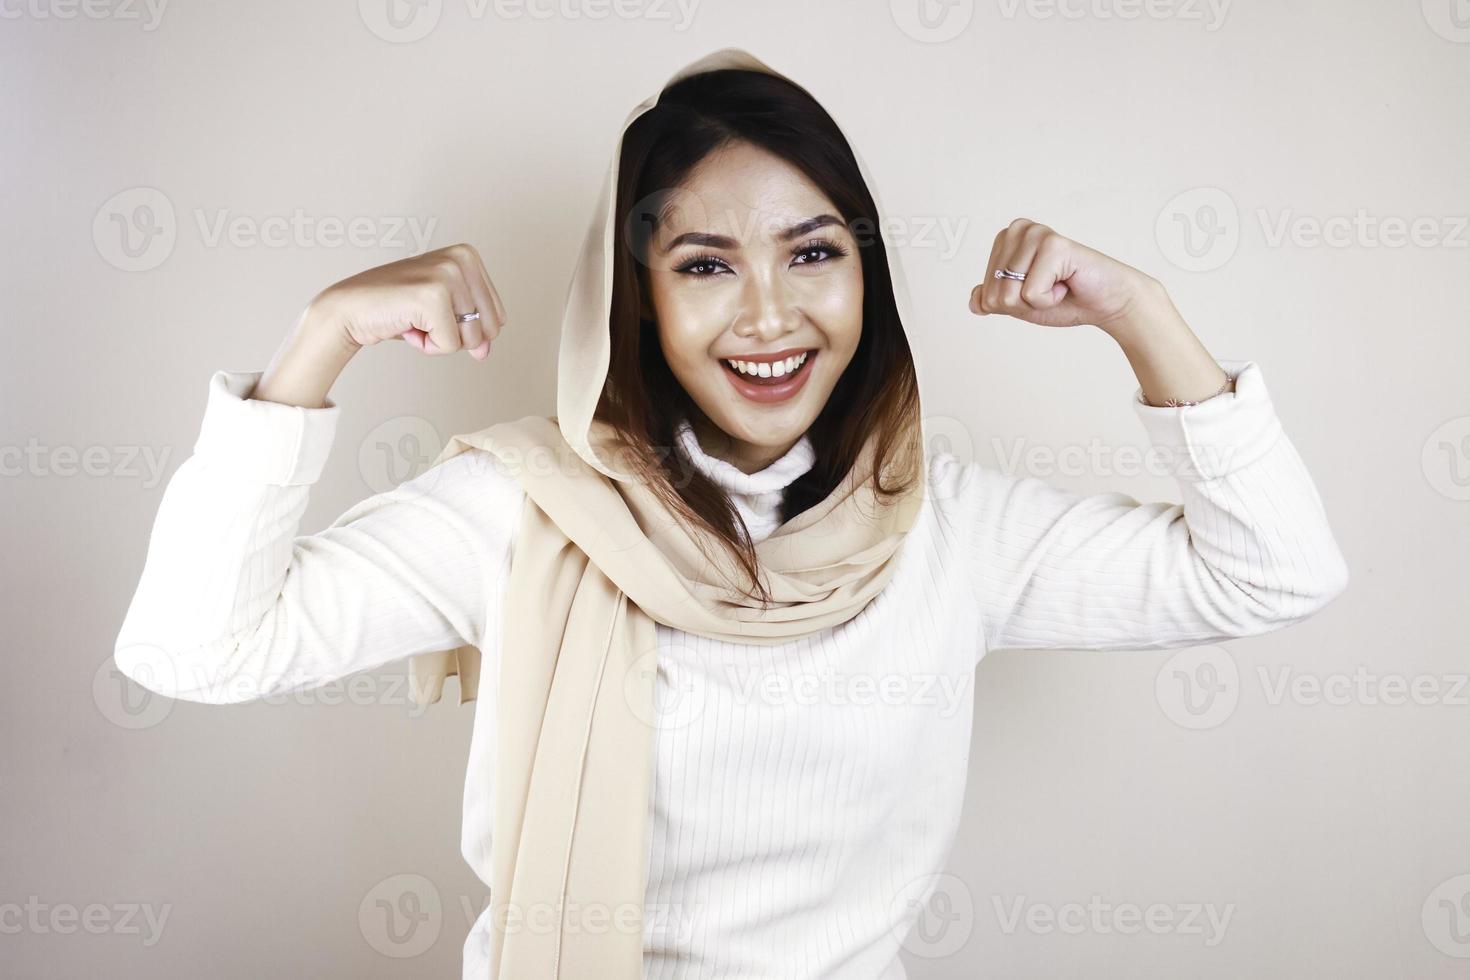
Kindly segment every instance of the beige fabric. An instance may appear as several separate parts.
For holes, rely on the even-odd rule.
[[[656,623],[703,636],[741,643],[777,643],[849,621],[890,581],[903,540],[921,506],[924,483],[898,501],[881,507],[867,480],[873,464],[871,442],[845,480],[829,497],[756,544],[762,570],[776,603],[763,611],[737,589],[741,576],[714,539],[674,521],[648,488],[619,468],[612,428],[592,418],[609,362],[608,318],[615,223],[612,216],[619,154],[616,149],[568,296],[559,355],[558,416],[528,417],[452,438],[434,465],[473,447],[486,450],[524,486],[528,500],[514,543],[505,600],[495,702],[495,793],[492,834],[492,977],[641,980],[648,794],[653,758]],[[419,703],[439,701],[446,676],[459,674],[462,704],[478,695],[480,652],[470,646],[415,656],[409,665]],[[779,74],[743,50],[723,48],[688,65],[669,80],[727,66]],[[906,288],[890,249],[889,262],[900,316],[908,323]],[[904,466],[924,471],[922,436],[915,425]],[[623,129],[657,101],[654,95],[632,110]]]

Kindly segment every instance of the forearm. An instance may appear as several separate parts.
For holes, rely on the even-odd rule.
[[[1119,344],[1133,369],[1145,398],[1153,405],[1162,407],[1169,398],[1188,401],[1202,401],[1219,393],[1228,376],[1184,320],[1161,284],[1149,278],[1141,288],[1138,299],[1119,321],[1099,326]]]
[[[324,407],[328,393],[346,365],[361,347],[340,330],[333,328],[309,307],[278,348],[248,398],[310,408]]]

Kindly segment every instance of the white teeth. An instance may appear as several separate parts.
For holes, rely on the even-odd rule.
[[[783,361],[773,362],[752,362],[730,359],[726,359],[726,363],[739,372],[743,374],[765,377],[780,377],[795,371],[804,363],[809,355],[809,351],[802,354],[787,358]]]

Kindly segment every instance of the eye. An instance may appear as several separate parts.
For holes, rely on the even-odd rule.
[[[816,239],[805,243],[799,246],[792,252],[797,264],[808,265],[820,264],[847,255],[847,250],[833,242],[822,239]],[[815,255],[817,258],[808,258]]]
[[[693,276],[708,278],[719,274],[718,269],[729,270],[729,266],[716,256],[710,255],[701,255],[691,259],[676,268],[676,272]]]

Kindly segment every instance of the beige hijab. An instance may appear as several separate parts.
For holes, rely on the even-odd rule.
[[[655,725],[656,622],[697,635],[740,643],[778,643],[847,622],[884,588],[922,501],[924,482],[916,479],[914,492],[882,507],[868,482],[873,443],[834,493],[757,544],[757,554],[776,603],[764,611],[730,585],[741,581],[734,569],[708,560],[726,552],[709,536],[702,551],[690,529],[675,521],[647,487],[616,465],[617,443],[609,425],[592,417],[610,364],[609,318],[620,136],[568,295],[561,335],[556,418],[528,417],[452,438],[434,465],[473,447],[493,453],[497,465],[514,474],[528,495],[507,580],[497,678],[491,896],[491,978],[641,980],[647,817]],[[481,652],[467,646],[414,657],[409,665],[418,702],[438,702],[446,676],[459,675],[461,703],[477,697]],[[726,48],[689,63],[667,83],[707,70],[743,67],[786,78],[741,49]],[[887,249],[898,312],[907,324],[908,298],[896,257]],[[924,474],[923,441],[915,421],[904,464]],[[656,94],[633,108],[622,131],[658,100]]]

